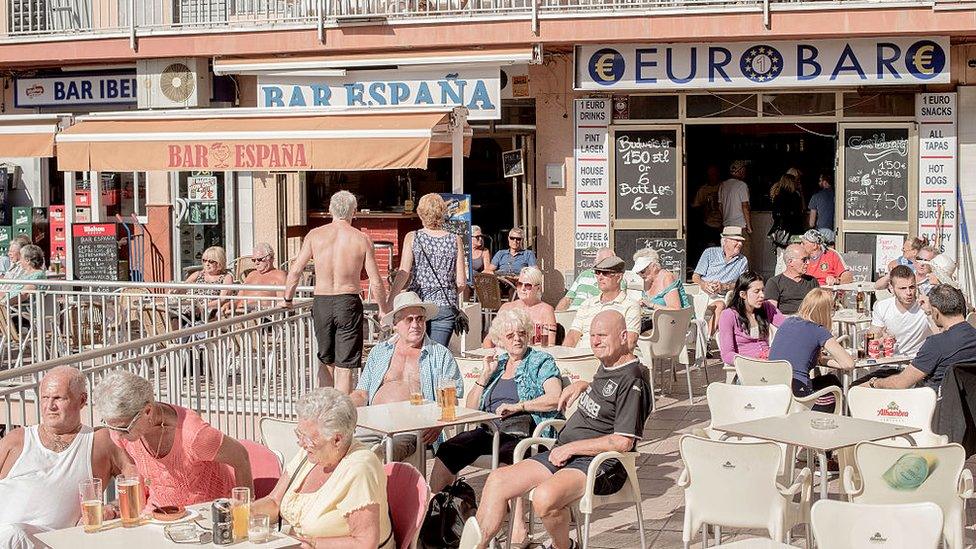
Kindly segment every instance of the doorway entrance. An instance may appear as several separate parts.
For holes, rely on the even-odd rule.
[[[804,207],[819,187],[818,182],[821,174],[827,174],[833,182],[836,165],[838,125],[833,123],[769,124],[685,125],[686,175],[687,186],[686,203],[689,222],[687,226],[688,258],[689,267],[693,269],[704,248],[718,244],[716,231],[705,224],[707,209],[715,205],[705,199],[712,189],[709,170],[717,170],[718,181],[722,181],[729,177],[728,170],[732,161],[741,160],[747,163],[746,181],[750,192],[751,221],[753,230],[748,251],[750,268],[765,277],[772,276],[776,269],[776,250],[766,237],[772,223],[772,207],[769,189],[791,168],[799,169]],[[707,186],[706,190],[699,196],[699,190]]]

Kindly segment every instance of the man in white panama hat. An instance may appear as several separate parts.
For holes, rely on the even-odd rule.
[[[463,398],[463,383],[461,373],[451,352],[445,347],[435,342],[426,335],[426,321],[435,315],[438,309],[436,304],[423,302],[415,292],[403,292],[394,298],[392,311],[382,318],[383,324],[393,326],[395,333],[391,338],[376,345],[370,353],[356,388],[350,395],[354,403],[359,406],[408,401],[412,393],[421,393],[428,401],[434,401],[438,383],[445,378],[455,381],[458,399]],[[415,453],[417,437],[410,435],[399,435],[394,438],[394,460],[400,461]],[[423,434],[423,444],[430,444],[440,436],[441,429],[431,429]],[[357,438],[370,439],[369,435],[361,437],[357,432]]]

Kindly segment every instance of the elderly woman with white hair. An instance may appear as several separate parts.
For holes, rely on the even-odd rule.
[[[149,492],[148,504],[155,506],[186,506],[228,496],[234,486],[254,487],[248,453],[243,445],[205,422],[197,413],[186,408],[155,401],[151,381],[127,371],[117,370],[106,375],[94,389],[94,406],[115,443],[132,458],[140,476],[146,480]]]
[[[526,267],[521,270],[516,286],[517,299],[504,303],[498,311],[501,312],[506,310],[519,309],[525,311],[531,320],[532,326],[529,332],[530,344],[545,346],[555,345],[557,324],[554,307],[542,300],[544,288],[544,274],[536,267]],[[496,345],[490,332],[483,341],[484,348],[490,348]]]
[[[635,262],[633,272],[640,276],[642,283],[641,290],[637,292],[643,309],[648,310],[677,310],[690,306],[690,300],[685,291],[683,282],[676,277],[674,273],[662,267],[659,253],[651,248],[646,248],[635,254]],[[646,331],[652,328],[650,317],[643,317],[641,331]]]
[[[354,439],[357,417],[356,407],[348,396],[332,388],[319,388],[307,393],[299,402],[297,408],[298,421],[295,432],[301,451],[286,467],[285,472],[270,495],[251,504],[251,512],[282,518],[292,526],[296,535],[303,540],[303,547],[353,547],[391,549],[395,547],[387,499],[386,478],[382,463],[366,445]]]
[[[490,328],[490,335],[503,352],[487,356],[479,377],[467,397],[467,407],[501,415],[502,419],[495,422],[500,431],[499,462],[512,464],[514,448],[521,440],[531,435],[536,425],[545,420],[558,416],[557,406],[562,387],[559,371],[551,354],[530,347],[530,332],[533,328],[532,320],[524,309],[510,308],[499,312]],[[493,438],[491,430],[483,425],[473,430],[463,432],[441,444],[438,448],[430,479],[431,488],[435,493],[453,482],[459,472],[483,455],[491,455]],[[512,537],[519,538],[524,529]]]

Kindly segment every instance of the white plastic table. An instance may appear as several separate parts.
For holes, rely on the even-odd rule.
[[[500,434],[494,427],[493,420],[500,419],[500,415],[456,406],[456,419],[452,421],[440,421],[440,408],[436,403],[426,402],[422,405],[411,405],[408,401],[360,407],[357,408],[357,427],[377,432],[385,436],[387,462],[393,462],[393,435],[410,433],[418,435],[418,447],[421,457],[421,474],[426,475],[426,452],[422,447],[421,436],[424,431],[434,428],[443,428],[474,423],[486,423],[493,432],[493,440],[492,467],[497,469]]]
[[[558,360],[564,359],[583,358],[594,356],[592,350],[586,347],[570,347],[559,345],[547,347],[537,346],[533,346],[534,349],[548,353]],[[505,352],[498,348],[480,348],[463,351],[463,355],[482,358],[496,352],[499,353]]]
[[[210,544],[189,544],[172,542],[164,534],[164,526],[149,523],[133,528],[122,528],[119,519],[105,522],[102,532],[85,533],[82,526],[69,528],[36,534],[36,538],[52,549],[135,549],[164,548],[220,548],[229,546]],[[243,541],[233,544],[234,549],[280,549],[300,546],[300,541],[274,530],[276,524],[272,523],[272,535],[269,541],[259,544]],[[200,517],[195,520],[201,526],[209,529],[212,525],[209,503],[190,507],[200,512]]]
[[[922,430],[916,427],[905,426],[812,411],[803,411],[783,416],[776,416],[745,422],[713,427],[715,430],[725,432],[725,438],[733,436],[758,438],[809,449],[817,453],[821,475],[820,492],[821,499],[827,499],[828,476],[826,452],[852,446],[863,441],[875,441],[895,437],[904,437],[914,446],[915,442],[911,434]],[[830,418],[836,422],[837,427],[833,429],[814,429],[810,420]]]
[[[749,538],[713,546],[716,548],[739,549],[796,549],[797,546],[790,545],[767,538]]]

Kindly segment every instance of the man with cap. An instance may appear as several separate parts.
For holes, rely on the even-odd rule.
[[[430,339],[426,334],[426,323],[438,310],[437,305],[421,301],[415,292],[403,292],[395,297],[392,311],[382,318],[383,324],[393,326],[395,333],[391,338],[376,345],[369,354],[355,390],[349,395],[357,406],[409,401],[412,393],[420,393],[427,401],[434,401],[438,383],[445,378],[454,380],[459,400],[463,395],[463,380],[457,364],[451,352],[445,347]],[[412,435],[399,435],[394,437],[394,461],[400,461],[414,454],[416,450],[417,437]],[[423,444],[429,444],[436,441],[442,429],[430,429],[423,434]],[[380,436],[357,432],[357,438],[366,442],[380,442]]]
[[[592,297],[600,295],[600,291],[596,275],[593,269],[589,268],[581,272],[574,281],[564,296],[558,303],[555,308],[556,311],[576,310],[583,302]],[[594,263],[598,263],[607,258],[614,256],[614,251],[608,247],[597,250]],[[626,278],[621,281],[621,288],[627,290]]]
[[[563,346],[574,347],[583,341],[584,345],[589,342],[589,333],[591,324],[595,316],[604,310],[616,310],[623,315],[626,323],[627,341],[631,350],[635,347],[640,332],[641,314],[639,302],[628,297],[621,285],[625,265],[623,260],[615,255],[602,259],[593,266],[600,294],[587,299],[579,307],[572,327],[565,337]]]
[[[853,281],[853,274],[836,251],[827,247],[825,235],[815,229],[810,229],[802,236],[801,243],[804,252],[809,259],[807,263],[806,273],[815,278],[821,286],[827,285],[846,284]]]
[[[733,288],[737,278],[748,269],[748,259],[741,253],[745,239],[741,228],[737,226],[726,226],[721,235],[720,246],[707,248],[702,254],[692,276],[692,281],[696,284],[710,297],[709,310],[713,311],[709,324],[710,334],[714,332],[718,317],[725,306],[725,295]]]

